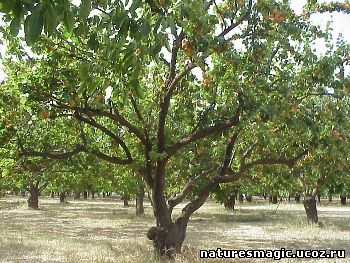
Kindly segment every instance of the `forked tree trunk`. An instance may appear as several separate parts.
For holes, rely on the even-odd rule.
[[[159,226],[150,228],[147,233],[147,237],[152,240],[155,249],[159,256],[164,256],[168,258],[173,258],[175,254],[180,253],[181,251],[182,245],[186,235],[186,231],[188,220],[181,217],[174,222],[165,227],[161,227]]]
[[[316,201],[315,196],[305,196],[303,203],[305,210],[307,218],[308,223],[317,224],[318,222],[318,217],[316,205]]]
[[[33,209],[38,209],[38,203],[39,199],[40,191],[37,187],[31,187],[30,190],[30,195],[27,201],[28,205],[28,207],[32,208]]]
[[[237,194],[230,194],[226,199],[224,202],[224,205],[225,209],[232,210],[234,210],[236,195]]]
[[[346,196],[341,195],[340,197],[341,205],[346,205]]]
[[[60,203],[64,203],[65,201],[66,193],[64,192],[60,192],[59,199],[60,197]]]
[[[136,194],[136,216],[139,216],[144,215],[144,207],[143,203],[144,199],[144,188],[142,186],[138,186]]]

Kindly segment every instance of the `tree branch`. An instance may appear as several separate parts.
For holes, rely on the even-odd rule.
[[[249,0],[248,7],[248,9],[246,13],[240,17],[238,21],[237,22],[232,24],[228,27],[223,30],[218,36],[219,37],[224,37],[226,35],[239,25],[245,20],[249,17],[251,11],[252,5],[252,0]]]
[[[184,200],[188,194],[193,188],[199,180],[208,175],[211,173],[212,173],[216,170],[213,168],[203,172],[195,177],[189,180],[189,181],[185,187],[184,187],[180,193],[178,193],[174,196],[168,199],[168,202],[169,210],[172,211],[174,207]]]
[[[243,102],[241,94],[238,95],[238,100],[239,102],[236,111],[235,115],[226,121],[215,124],[214,125],[192,133],[186,137],[181,139],[166,150],[167,155],[167,159],[173,155],[179,150],[188,144],[197,140],[205,137],[217,132],[220,132],[233,126],[238,125],[239,121],[239,118],[242,110],[243,104]]]
[[[96,128],[104,133],[117,142],[123,149],[128,159],[132,161],[132,157],[130,152],[127,146],[123,140],[118,136],[105,127],[96,122],[93,118],[88,119],[79,114],[78,110],[77,112],[76,110],[75,118],[79,120]]]

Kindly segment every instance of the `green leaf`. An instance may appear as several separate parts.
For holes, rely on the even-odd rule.
[[[134,13],[137,8],[139,8],[142,2],[142,0],[133,0],[132,4],[129,10],[131,13]]]
[[[38,4],[33,10],[32,14],[26,18],[26,20],[24,24],[24,28],[25,32],[26,42],[30,45],[37,41],[38,38],[42,31],[43,27],[43,21],[44,13],[43,15],[42,5]]]
[[[69,8],[65,10],[63,16],[63,22],[68,31],[71,32],[73,31],[75,23],[75,20],[74,15],[71,9]]]
[[[44,6],[44,30],[48,35],[52,35],[55,31],[58,23],[57,16],[57,14],[54,8],[50,2],[46,2]]]
[[[13,18],[12,22],[11,20],[10,28],[10,32],[13,36],[17,36],[20,28],[21,26],[21,22],[19,18]]]
[[[98,49],[99,45],[99,43],[97,39],[96,40],[97,34],[95,33],[93,33],[90,37],[87,43],[88,47],[93,50],[96,51]]]
[[[79,14],[80,20],[86,19],[89,15],[91,11],[91,0],[82,0],[79,10]]]
[[[0,3],[0,11],[4,13],[7,13],[11,11],[15,2],[16,1],[10,0],[2,0]]]
[[[140,28],[141,35],[144,37],[147,37],[151,31],[151,28],[147,22],[146,22],[142,24]]]
[[[84,80],[88,79],[89,75],[88,65],[85,63],[81,64],[81,65],[79,69],[79,76]]]

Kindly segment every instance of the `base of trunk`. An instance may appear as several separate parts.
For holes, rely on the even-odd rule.
[[[310,196],[306,196],[303,202],[303,203],[305,210],[307,218],[308,223],[317,224],[318,222],[318,217],[316,205],[316,201],[314,197]]]
[[[341,205],[346,205],[346,196],[340,196]]]
[[[230,195],[229,195],[227,199],[224,201],[224,205],[225,209],[230,210],[234,210],[236,195],[234,194]]]
[[[65,196],[66,198],[65,192],[60,192],[59,199],[60,197],[60,203],[64,203],[65,201]]]
[[[144,207],[143,203],[144,197],[144,191],[143,187],[139,187],[137,190],[136,197],[136,216],[139,216],[144,215]]]
[[[177,254],[181,252],[182,245],[185,238],[187,225],[188,221],[182,218],[178,218],[174,223],[167,227],[152,227],[148,230],[147,235],[148,239],[152,240],[154,247],[156,251],[159,256],[169,258],[173,258]]]
[[[38,210],[38,203],[39,193],[36,192],[38,191],[31,191],[30,196],[27,201],[28,205],[28,207],[36,210],[37,208]]]

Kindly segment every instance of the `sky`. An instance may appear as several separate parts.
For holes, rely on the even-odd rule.
[[[350,24],[350,15],[345,14],[341,13],[335,13],[331,14],[327,13],[319,14],[314,15],[310,18],[312,22],[321,26],[321,27],[325,27],[328,21],[332,21],[333,25],[333,36],[335,42],[339,34],[342,34],[345,40],[350,43],[350,32],[349,28]],[[302,9],[306,2],[306,0],[291,0],[291,5],[297,15],[302,13]],[[1,60],[1,56],[3,56],[5,52],[5,47],[0,45],[0,81],[4,79],[6,75],[5,74],[2,69]],[[315,47],[322,53],[323,48],[320,43],[315,43],[319,46]],[[79,5],[80,0],[72,0],[73,3]],[[318,1],[321,2],[331,2],[328,0]],[[344,0],[337,2],[346,2]]]

